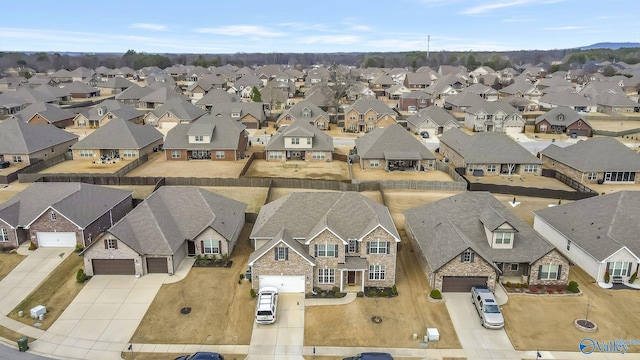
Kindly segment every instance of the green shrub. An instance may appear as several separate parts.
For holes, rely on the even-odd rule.
[[[77,252],[81,252],[83,250],[83,246],[81,244],[77,243],[75,247],[75,251]]]
[[[318,287],[313,287],[313,292],[315,293],[319,293],[323,290]]]
[[[527,288],[529,288],[529,284],[528,283],[524,283],[523,282],[522,287],[526,289]]]
[[[336,292],[335,295],[336,298],[342,298],[346,296],[346,293],[342,292]]]
[[[520,283],[517,283],[513,286],[517,289],[520,289],[521,285]]]
[[[320,291],[320,297],[325,298],[327,296],[327,292],[326,291],[322,291],[321,293]]]
[[[244,280],[245,276],[244,274],[240,274],[239,276],[239,280],[241,281]]]
[[[380,297],[388,297],[389,295],[386,290],[382,290],[379,294]]]
[[[376,290],[370,290],[369,293],[369,297],[376,297],[378,294]]]
[[[360,291],[358,292],[357,293],[357,297],[361,298],[364,297],[364,292]]]
[[[391,287],[391,293],[393,296],[397,296],[398,295],[398,291],[396,285],[393,285],[392,289]]]
[[[510,281],[507,281],[505,285],[507,288],[510,288],[512,285]]]
[[[201,261],[203,257],[201,256],[203,255],[199,254],[196,256],[196,260],[199,261]]]
[[[87,276],[83,269],[79,269],[77,272],[76,276],[76,280],[78,283],[82,283],[86,281]]]
[[[638,274],[637,270],[636,272],[634,272],[631,276],[629,280],[629,283],[634,283],[637,278]]]
[[[29,250],[33,251],[37,249],[37,247],[34,242],[30,242],[28,250]]]
[[[574,281],[570,281],[568,285],[567,290],[573,293],[577,293],[579,292],[578,283]]]
[[[433,299],[438,299],[436,300],[442,299],[442,295],[440,291],[437,289],[433,289],[430,293],[430,297]]]
[[[251,298],[256,298],[257,295],[254,289],[252,289],[254,288],[250,289],[250,294]]]
[[[332,290],[334,293],[338,293],[340,290],[341,289],[337,286],[334,286],[332,289]]]

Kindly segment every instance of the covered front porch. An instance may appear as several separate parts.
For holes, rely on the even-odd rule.
[[[368,263],[366,259],[355,257],[345,257],[345,263],[340,265],[339,269],[340,273],[340,291],[345,293],[364,292],[364,281],[366,272],[368,269]]]

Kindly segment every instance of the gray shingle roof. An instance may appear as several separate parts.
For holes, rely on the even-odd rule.
[[[176,98],[187,99],[187,97],[174,91],[166,86],[161,86],[155,90],[144,97],[140,98],[140,102],[158,103],[162,104],[166,103],[169,99]]]
[[[333,138],[314,126],[304,121],[296,121],[291,125],[284,127],[284,130],[280,131],[275,135],[273,136],[265,147],[265,151],[271,151],[286,150],[284,141],[286,137],[295,136],[303,136],[307,137],[312,136],[312,148],[304,150],[311,151],[333,151],[334,148],[333,143]]]
[[[591,126],[582,116],[575,111],[569,107],[565,106],[558,106],[539,116],[535,120],[535,124],[539,124],[541,121],[545,120],[551,125],[561,125],[568,126],[572,124],[577,121],[581,120],[587,124],[587,125]]]
[[[640,191],[620,191],[614,193],[582,200],[533,212],[560,233],[591,255],[598,261],[602,261],[625,246],[637,256],[640,256],[640,241],[637,240],[640,233]]]
[[[72,149],[141,149],[150,144],[163,138],[163,134],[154,127],[150,125],[140,125],[118,118],[114,118],[72,146]]]
[[[182,98],[174,97],[175,98],[170,98],[164,103],[156,109],[151,112],[158,118],[162,117],[165,113],[169,112],[182,121],[191,121],[195,120],[205,114],[207,112],[201,108]]]
[[[326,227],[345,241],[349,239],[360,239],[378,226],[381,226],[399,241],[400,239],[388,209],[384,206],[356,192],[295,192],[267,204],[261,209],[250,236],[253,239],[269,239],[275,237],[284,227],[293,239],[309,239]]]
[[[50,124],[29,124],[23,121],[16,119],[7,119],[0,123],[0,154],[30,154],[40,150],[70,141],[78,138],[78,136],[58,128]]]
[[[235,120],[240,120],[249,114],[257,119],[261,122],[267,119],[264,110],[263,103],[259,102],[252,102],[248,103],[240,102],[228,102],[226,103],[218,103],[213,105],[210,113],[215,116],[220,115],[230,117],[232,113],[239,112],[240,114],[240,118]]]
[[[114,78],[110,78],[105,82],[99,83],[99,87],[113,89],[123,89],[128,88],[135,84],[130,81],[122,77],[112,77]]]
[[[552,144],[546,148],[541,152],[542,156],[549,158],[583,172],[627,171],[640,172],[640,154],[627,147],[614,138],[605,137],[579,141],[572,145],[562,148]]]
[[[71,111],[67,109],[63,109],[56,105],[47,103],[37,102],[39,103],[34,103],[19,112],[16,117],[17,117],[24,121],[28,121],[34,116],[38,114],[42,117],[46,119],[49,123],[54,124],[61,121],[72,119],[75,117],[75,114]]]
[[[223,90],[219,89],[211,89],[200,99],[194,104],[199,105],[209,105],[221,103],[233,103],[240,102],[239,96],[234,94],[230,94]]]
[[[26,226],[38,218],[47,208],[52,207],[78,226],[83,228],[90,224],[103,214],[132,194],[132,191],[123,190],[100,186],[81,183],[48,183],[34,183],[4,203],[0,204],[0,218],[8,222],[13,226]]]
[[[289,109],[284,112],[279,116],[278,121],[283,118],[288,114],[296,120],[307,120],[308,122],[312,122],[321,117],[323,117],[329,121],[329,115],[325,111],[321,109],[313,103],[307,100],[304,100],[297,103]],[[307,108],[310,112],[310,117],[303,117],[303,110]]]
[[[394,153],[403,153],[413,157],[417,154],[422,160],[435,159],[435,155],[428,149],[423,144],[401,125],[394,124],[383,128],[376,128],[363,136],[355,140],[355,146],[359,155],[363,159],[381,159],[385,158],[385,154],[391,155]]]
[[[445,103],[454,105],[455,106],[465,106],[469,107],[474,106],[481,106],[486,102],[477,93],[469,91],[465,91],[458,94],[452,95],[447,97]]]
[[[489,192],[465,192],[428,204],[410,209],[404,212],[407,228],[411,229],[418,244],[432,269],[437,270],[451,260],[457,257],[468,248],[472,249],[486,260],[490,262],[523,263],[532,263],[553,250],[554,246],[545,240],[497,200]],[[485,230],[485,225],[494,229],[505,222],[509,223],[516,231],[512,249],[493,249],[489,244]]]
[[[306,260],[312,265],[315,265],[315,259],[309,255],[308,245],[307,247],[298,241],[293,239],[287,231],[284,228],[265,244],[255,251],[250,254],[248,261],[249,266],[252,266],[255,261],[264,255],[274,247],[280,244],[286,245]]]
[[[165,149],[212,150],[229,150],[238,149],[238,143],[241,135],[245,130],[246,126],[228,117],[205,115],[194,122],[189,124],[178,124],[168,132],[163,147]],[[189,143],[188,134],[196,134],[196,132],[200,135],[211,135],[211,143]]]
[[[358,114],[363,114],[370,110],[375,111],[378,115],[378,117],[387,114],[395,118],[396,114],[393,110],[382,101],[377,99],[359,99],[354,102],[354,104],[344,109],[347,114],[351,109],[355,109]]]
[[[185,240],[194,238],[204,230],[210,227],[230,242],[237,240],[232,237],[244,223],[246,204],[200,188],[184,186],[166,186],[160,188],[107,231],[140,254],[167,255],[172,255],[183,245]]]
[[[596,105],[594,101],[588,99],[580,94],[569,92],[559,92],[557,93],[545,93],[539,100],[540,103],[547,103],[555,105],[576,106],[594,106]]]
[[[507,116],[515,113],[519,113],[516,108],[507,103],[503,101],[488,101],[482,100],[482,103],[478,104],[466,109],[465,112],[471,114],[476,114],[483,110],[488,114],[495,114],[502,110]]]
[[[133,100],[137,101],[153,92],[154,90],[148,87],[143,87],[136,84],[133,84],[125,90],[120,93],[116,95],[115,99],[120,101],[129,100]]]
[[[125,104],[116,100],[110,100],[106,100],[90,108],[87,112],[83,113],[84,116],[91,120],[99,120],[103,118],[109,112],[118,118],[125,120],[129,120],[137,118],[143,115],[144,112],[133,107]],[[98,114],[100,108],[102,111],[102,115]]]
[[[458,126],[457,120],[448,112],[442,108],[438,106],[429,106],[429,107],[422,109],[415,114],[406,119],[411,124],[416,127],[418,127],[426,121],[431,120],[436,124],[440,126],[445,126],[452,123]]]
[[[443,134],[439,141],[455,151],[463,157],[466,164],[503,164],[507,163],[524,164],[542,164],[541,160],[536,157],[505,134],[504,133],[486,132],[477,133],[471,136],[458,129],[451,129]]]
[[[70,93],[92,93],[100,91],[96,88],[88,84],[80,82],[72,82],[70,83],[66,83],[62,86],[61,87]]]

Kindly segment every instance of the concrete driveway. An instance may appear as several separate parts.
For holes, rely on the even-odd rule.
[[[46,353],[65,358],[88,359],[118,359],[122,350],[126,348],[128,343],[157,293],[167,276],[166,274],[149,274],[142,277],[99,275],[92,278],[50,328],[38,340],[31,344],[31,349],[41,353]]]
[[[275,323],[267,325],[254,323],[250,345],[247,359],[254,360],[304,360],[303,356],[304,328],[304,309],[305,295],[302,293],[280,293],[279,299],[277,319]]]
[[[457,334],[466,355],[468,359],[519,359],[520,355],[513,347],[504,329],[498,330],[493,330],[485,329],[480,323],[480,318],[471,302],[470,293],[445,293],[443,296],[448,311]]]

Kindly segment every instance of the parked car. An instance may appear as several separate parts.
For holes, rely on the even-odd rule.
[[[277,313],[278,296],[278,292],[277,288],[273,287],[265,287],[260,289],[258,294],[257,301],[255,317],[257,323],[262,324],[271,324],[276,321]]]
[[[221,354],[213,352],[197,352],[189,355],[185,355],[175,358],[175,360],[224,360],[224,358]]]
[[[487,286],[475,286],[471,288],[471,294],[472,302],[476,308],[481,320],[481,325],[490,329],[500,329],[504,327],[504,320],[501,311],[493,294]]]
[[[389,353],[371,352],[364,352],[351,357],[344,358],[343,360],[393,360],[393,358]]]
[[[421,132],[420,133],[421,137],[426,139],[429,138],[429,134],[428,131],[423,131]]]

